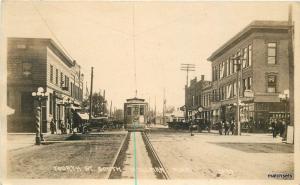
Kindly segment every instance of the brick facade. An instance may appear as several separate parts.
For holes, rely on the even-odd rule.
[[[8,38],[7,73],[7,98],[8,106],[15,110],[15,114],[8,116],[8,124],[7,126],[8,132],[35,132],[33,113],[34,109],[37,103],[30,94],[38,89],[38,87],[43,87],[50,95],[47,101],[42,103],[42,109],[43,113],[42,117],[43,123],[43,131],[45,132],[49,131],[49,122],[53,117],[56,122],[60,119],[65,120],[64,109],[62,106],[58,106],[59,96],[60,98],[67,97],[79,103],[82,99],[83,75],[80,80],[80,83],[78,75],[81,67],[73,61],[50,39],[20,38]],[[63,86],[72,86],[77,89],[77,95],[75,98],[75,93],[71,92],[71,88],[66,89],[62,89],[61,78],[64,82]],[[56,83],[56,69],[58,73],[58,83]],[[57,111],[62,113],[59,119],[57,116]],[[53,97],[55,93],[58,98]]]
[[[284,106],[278,97],[279,93],[283,93],[285,89],[294,90],[289,85],[290,77],[289,72],[290,68],[289,55],[289,36],[288,32],[290,28],[288,22],[280,21],[254,21],[244,29],[213,53],[208,59],[211,63],[212,67],[212,79],[211,86],[200,92],[202,101],[199,106],[206,107],[206,109],[201,116],[211,121],[215,122],[227,120],[235,120],[236,116],[235,111],[237,99],[237,77],[239,84],[239,92],[242,106],[240,116],[242,122],[252,119],[256,122],[263,123],[267,122],[270,117],[282,118],[284,115]],[[251,90],[254,94],[254,98],[244,97],[244,90]],[[242,61],[239,77],[237,75],[237,67],[236,63]],[[208,97],[203,96],[205,92],[209,93]],[[192,90],[192,83],[189,89]],[[209,104],[204,104],[204,102],[209,102]]]

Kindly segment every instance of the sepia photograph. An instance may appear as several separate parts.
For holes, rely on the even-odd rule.
[[[296,126],[297,118],[297,62],[299,43],[300,4],[296,2],[230,1],[78,1],[56,0],[36,1],[2,0],[1,4],[0,37],[1,48],[0,61],[1,159],[0,184],[101,184],[230,184],[299,184],[299,136]]]

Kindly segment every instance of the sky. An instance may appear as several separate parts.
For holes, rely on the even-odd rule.
[[[112,101],[113,107],[122,108],[127,98],[135,97],[135,88],[139,97],[145,98],[153,109],[156,100],[157,111],[162,109],[164,90],[167,106],[179,107],[184,105],[184,88],[186,81],[186,73],[180,70],[181,63],[196,64],[196,70],[188,75],[190,80],[196,76],[199,80],[201,75],[205,75],[205,79],[211,80],[211,66],[207,59],[218,48],[254,20],[288,20],[288,4],[284,2],[270,2],[266,3],[258,2],[140,2],[110,2],[88,1],[43,1],[29,2],[8,1],[3,2],[2,11],[3,28],[5,37],[22,37],[51,38],[61,46],[69,56],[80,64],[85,75],[85,80],[90,84],[90,68],[94,66],[94,92],[105,89],[108,102]]]

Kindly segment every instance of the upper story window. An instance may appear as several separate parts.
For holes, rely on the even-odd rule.
[[[251,43],[248,47],[248,66],[251,66],[252,64],[252,47]]]
[[[26,49],[26,44],[18,44],[16,45],[17,49]]]
[[[276,75],[268,75],[267,80],[267,92],[270,93],[274,93],[276,92],[276,88],[277,80]]]
[[[60,86],[62,87],[64,84],[64,76],[62,72],[60,74],[61,79],[60,77]]]
[[[21,97],[21,110],[20,110],[22,114],[27,114],[32,113],[33,103],[33,99],[30,92],[22,92]]]
[[[55,78],[55,82],[58,86],[58,69],[56,69],[56,73],[55,76],[56,74]]]
[[[53,65],[50,64],[50,82],[53,83]]]
[[[271,42],[267,44],[267,48],[268,46],[267,51],[268,56],[267,60],[268,64],[276,64],[276,56],[277,52],[276,54],[277,44],[275,42]]]
[[[30,78],[32,74],[32,63],[28,61],[24,62],[22,64],[22,73],[24,78]]]

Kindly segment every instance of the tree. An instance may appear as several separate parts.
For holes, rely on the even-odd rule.
[[[175,107],[173,106],[168,106],[166,109],[166,113],[170,114],[174,112],[175,111]]]
[[[124,114],[123,116],[124,113],[122,109],[118,109],[114,112],[113,116],[116,120],[121,121],[124,119]]]
[[[105,116],[103,115],[108,112],[107,111],[106,101],[103,96],[99,93],[95,92],[92,96],[92,115],[95,116]],[[91,109],[89,107],[90,103],[90,99],[89,98],[84,100],[83,101],[81,105],[81,106],[87,110]]]

